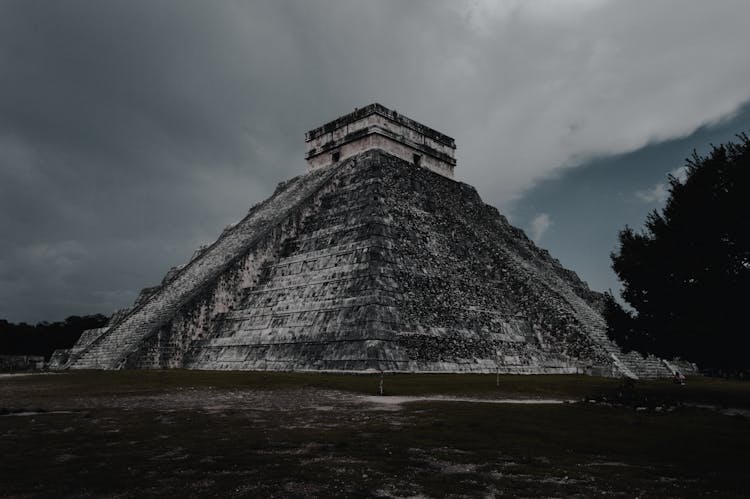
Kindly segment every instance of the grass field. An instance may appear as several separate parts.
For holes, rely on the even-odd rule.
[[[302,497],[361,496],[399,497],[418,496],[578,496],[611,495],[628,497],[747,496],[745,485],[750,445],[750,384],[695,377],[684,388],[667,381],[640,382],[628,387],[619,380],[579,376],[501,376],[498,388],[495,375],[389,375],[384,378],[385,397],[378,397],[380,376],[190,371],[75,372],[60,374],[0,377],[0,495],[8,497],[94,497],[193,496]],[[496,402],[507,399],[565,400],[571,403],[513,404]],[[473,401],[452,401],[446,398],[477,399]]]

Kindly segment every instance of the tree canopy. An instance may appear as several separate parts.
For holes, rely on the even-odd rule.
[[[607,310],[610,334],[623,348],[668,357],[680,356],[697,363],[703,368],[747,369],[750,329],[747,305],[750,298],[750,139],[742,133],[738,141],[716,146],[705,157],[694,153],[686,162],[686,177],[682,180],[669,175],[669,198],[661,212],[655,210],[648,215],[642,233],[627,227],[619,233],[619,250],[611,255],[613,269],[623,284],[622,298],[634,309],[634,314],[622,310],[610,295]]]
[[[50,323],[42,322],[32,325],[25,323],[11,323],[6,320],[0,319],[0,354],[17,355],[42,355],[48,360],[50,356],[56,349],[72,347],[81,335],[84,330],[101,327],[107,322],[108,318],[100,314],[84,316],[71,316],[62,321]]]

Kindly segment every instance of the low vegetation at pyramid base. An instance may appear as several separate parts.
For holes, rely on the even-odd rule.
[[[214,244],[197,253],[187,265],[170,271],[160,286],[145,290],[133,308],[116,315],[106,327],[87,331],[72,349],[55,353],[52,367],[82,369],[163,368],[266,370],[549,373],[585,373],[612,376],[645,377],[672,376],[678,366],[634,353],[624,354],[606,336],[606,326],[601,316],[602,297],[511,225],[496,209],[483,203],[474,188],[412,164],[380,150],[370,150],[280,184],[271,198],[253,207],[243,220],[225,231]]]

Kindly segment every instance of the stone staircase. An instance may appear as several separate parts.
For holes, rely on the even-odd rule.
[[[71,352],[67,367],[78,369],[117,369],[123,367],[128,355],[136,351],[143,341],[171,319],[177,311],[199,292],[206,284],[217,278],[226,267],[256,244],[258,240],[271,230],[303,201],[311,196],[348,162],[344,162],[330,167],[314,171],[279,185],[273,196],[259,205],[254,206],[242,221],[225,231],[220,238],[181,270],[146,300],[84,348]]]
[[[511,257],[519,270],[530,271],[533,267],[536,271],[530,273],[539,276],[546,285],[550,292],[573,309],[577,320],[583,327],[588,337],[600,350],[603,355],[612,366],[613,370],[609,375],[621,375],[633,379],[639,379],[637,364],[626,359],[616,344],[606,336],[606,324],[602,316],[598,313],[582,298],[575,293],[561,278],[558,273],[547,267],[545,263],[532,263],[516,254]],[[556,307],[553,303],[552,309],[561,308],[559,303]]]
[[[645,357],[635,351],[622,354],[623,359],[627,362],[638,367],[638,374],[640,378],[648,379],[649,378],[659,378],[672,377],[676,372],[680,372],[680,370],[671,366],[668,362],[652,355]]]
[[[633,379],[637,379],[641,377],[636,363],[630,362],[625,358],[619,348],[606,334],[606,324],[602,317],[594,312],[588,304],[584,303],[580,297],[575,296],[571,304],[578,310],[580,319],[587,327],[590,337],[599,347],[603,349],[612,361],[616,369],[622,376]]]
[[[575,293],[568,287],[557,283],[560,277],[552,272],[541,272],[551,289],[555,289],[559,296],[575,310],[577,318],[587,331],[589,337],[611,362],[613,366],[613,374],[633,379],[668,377],[673,373],[667,369],[662,360],[652,356],[645,359],[636,352],[624,354],[617,345],[606,334],[607,325],[602,316],[598,313],[582,298]]]
[[[224,325],[220,334],[200,343],[187,367],[204,369],[363,369],[368,365],[367,345],[386,333],[368,323],[366,310],[387,300],[380,289],[373,289],[372,263],[369,254],[374,245],[368,224],[381,220],[371,215],[372,190],[378,184],[371,179],[360,179],[355,171],[342,171],[336,178],[338,188],[322,193],[316,200],[317,208],[304,213],[296,230],[284,238],[281,251],[267,267],[261,282],[245,290],[235,309],[224,316]]]
[[[663,360],[652,355],[645,357],[635,351],[623,353],[617,345],[606,334],[607,325],[603,318],[592,310],[579,296],[567,292],[566,298],[571,305],[577,309],[580,318],[590,332],[590,336],[607,354],[612,360],[619,374],[632,379],[647,379],[672,377],[676,369]]]

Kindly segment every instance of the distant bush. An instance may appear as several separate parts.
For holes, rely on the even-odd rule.
[[[102,327],[107,321],[109,317],[99,314],[84,316],[71,316],[60,322],[42,322],[32,325],[23,322],[18,324],[10,323],[6,320],[0,319],[0,354],[13,355],[43,355],[47,361],[54,350],[72,347],[85,329]]]

